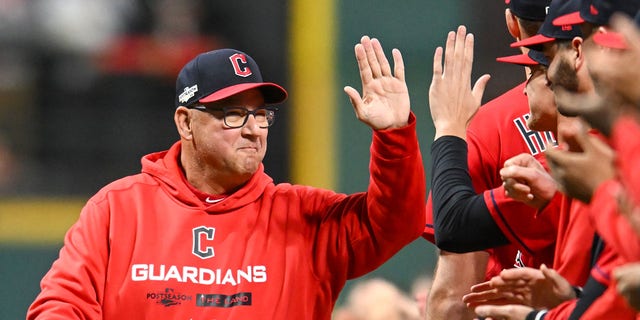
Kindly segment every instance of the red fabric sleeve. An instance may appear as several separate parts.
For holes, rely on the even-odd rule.
[[[609,180],[600,185],[593,194],[589,212],[598,233],[603,239],[607,245],[612,247],[620,256],[626,262],[634,262],[640,260],[640,238],[631,227],[627,219],[619,213],[618,200],[618,196],[622,190],[621,184],[617,181],[613,180]]]
[[[592,225],[588,215],[589,207],[585,204],[575,200],[563,196],[561,199],[561,209],[554,261],[554,269],[569,281],[573,285],[583,286],[586,282],[589,276],[591,261],[591,249],[594,239],[595,229]]]
[[[504,187],[500,187],[490,190],[484,192],[484,200],[495,222],[511,242],[517,246],[522,251],[529,254],[535,254],[552,250],[555,246],[558,222],[558,213],[551,210],[537,214],[537,210],[521,202],[508,197],[505,193]],[[552,265],[552,252],[545,264]]]
[[[612,247],[605,246],[597,261],[595,266],[591,269],[591,277],[606,287],[605,292],[593,302],[579,318],[583,320],[588,319],[636,319],[636,312],[628,306],[623,297],[618,294],[616,290],[616,285],[611,276],[613,270],[624,263]],[[575,299],[564,303],[549,311],[544,320],[567,319],[575,307],[577,301]]]
[[[544,317],[545,320],[564,320],[569,319],[569,317],[575,308],[578,299],[571,299],[573,300],[566,301],[550,310]]]
[[[631,140],[629,137],[640,137],[640,124],[634,119],[630,117],[621,117],[614,125],[610,139],[611,144],[617,153],[617,159],[621,180],[634,200],[636,204],[640,203],[640,170],[637,169],[640,167],[640,139],[632,138]]]
[[[43,278],[41,282],[42,291],[29,309],[27,319],[74,319],[78,318],[89,319],[102,319],[102,304],[106,279],[106,269],[108,257],[108,232],[109,218],[105,211],[99,209],[91,200],[83,209],[78,220],[70,229],[66,235],[59,259],[54,262],[50,270]]]
[[[591,277],[606,286],[607,288],[603,294],[591,304],[584,314],[581,315],[580,319],[618,319],[622,320],[629,319],[635,319],[636,313],[626,302],[623,297],[618,294],[616,288],[616,284],[612,277],[612,273],[615,268],[624,264],[623,260],[619,256],[615,249],[608,245],[606,245],[591,272]]]
[[[592,304],[580,318],[582,320],[589,320],[612,319],[621,320],[630,319],[628,320],[636,319],[636,313],[626,302],[623,297],[618,294],[616,289],[615,282],[612,282],[607,288],[605,292]]]
[[[405,246],[420,236],[424,228],[426,209],[426,181],[423,164],[417,137],[415,115],[411,113],[408,125],[402,128],[388,130],[374,131],[371,148],[370,179],[367,193],[350,195],[343,200],[333,204],[326,210],[317,207],[309,212],[327,212],[317,232],[313,262],[318,270],[330,269],[343,272],[347,270],[347,278],[354,278],[374,270]],[[336,238],[345,240],[336,242]]]
[[[431,193],[430,191],[427,199],[426,210],[425,221],[425,225],[422,236],[424,239],[434,244],[435,244],[435,234],[433,218],[432,201]]]

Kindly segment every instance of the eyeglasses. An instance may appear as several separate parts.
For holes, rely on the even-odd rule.
[[[275,114],[278,109],[276,106],[261,107],[254,110],[249,110],[244,107],[226,107],[218,109],[208,108],[203,105],[195,105],[188,107],[190,108],[202,111],[214,111],[223,112],[224,124],[230,128],[238,128],[242,127],[246,124],[249,115],[253,115],[260,128],[269,128],[275,121]]]

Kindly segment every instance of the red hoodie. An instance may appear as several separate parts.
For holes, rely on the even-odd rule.
[[[275,185],[261,167],[245,185],[222,201],[211,205],[203,203],[183,181],[179,160],[181,144],[176,142],[168,151],[147,155],[142,160],[142,173],[124,178],[109,184],[89,200],[77,221],[68,232],[60,256],[41,282],[42,290],[28,311],[27,319],[324,319],[330,319],[332,308],[346,280],[372,271],[421,234],[424,225],[426,182],[412,114],[410,125],[404,128],[374,132],[371,150],[370,181],[367,193],[347,195],[310,187],[286,184]]]

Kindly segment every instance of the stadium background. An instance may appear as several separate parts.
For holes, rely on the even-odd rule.
[[[360,88],[353,47],[364,33],[380,39],[388,55],[394,46],[403,52],[413,110],[416,114],[426,169],[430,166],[429,150],[433,136],[427,94],[431,78],[432,58],[435,47],[443,44],[447,32],[464,23],[476,36],[475,80],[482,73],[493,74],[483,101],[489,100],[524,78],[519,68],[495,63],[495,56],[515,54],[504,26],[504,3],[498,0],[470,1],[379,0],[321,1],[289,0],[234,1],[162,0],[47,0],[39,1],[16,0],[0,2],[0,285],[0,319],[20,319],[39,290],[39,280],[57,256],[66,229],[74,222],[85,200],[110,181],[139,171],[140,156],[166,148],[178,138],[172,120],[175,76],[182,64],[201,51],[230,46],[247,52],[257,60],[265,78],[288,87],[290,98],[281,108],[276,125],[270,130],[269,149],[265,162],[266,170],[277,182],[290,181],[348,192],[364,191],[368,181],[369,129],[356,119],[342,86],[350,85]],[[420,238],[368,277],[381,276],[408,290],[413,278],[433,271],[436,248]]]

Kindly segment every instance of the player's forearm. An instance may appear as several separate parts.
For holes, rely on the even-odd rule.
[[[456,137],[448,136],[437,139],[432,145],[432,189],[434,224],[437,245],[444,250],[461,253],[481,250],[509,243],[493,220],[485,203],[483,196],[475,193],[468,171],[466,142]]]
[[[488,253],[483,251],[463,254],[455,254],[441,250],[438,260],[437,266],[434,274],[432,286],[429,295],[427,306],[427,319],[431,320],[466,319],[474,319],[474,314],[472,310],[468,309],[462,300],[462,296],[470,291],[471,286],[482,281],[484,279],[489,257]]]

